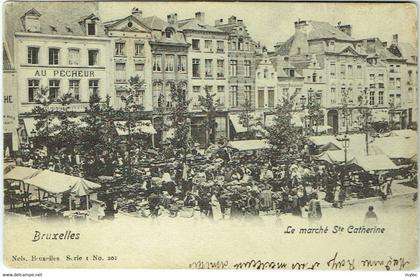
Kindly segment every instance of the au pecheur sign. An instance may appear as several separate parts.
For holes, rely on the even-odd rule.
[[[54,77],[59,77],[80,78],[84,78],[82,77],[90,78],[95,77],[95,71],[91,70],[71,69],[54,69],[50,70],[46,69],[39,69],[41,70],[36,70],[34,74],[35,77],[47,77],[45,76]]]

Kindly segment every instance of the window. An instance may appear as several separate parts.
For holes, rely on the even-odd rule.
[[[125,43],[123,42],[116,42],[115,45],[115,55],[117,56],[121,56],[125,55]]]
[[[144,63],[136,63],[135,66],[135,71],[140,72],[144,71]]]
[[[170,83],[166,83],[165,88],[165,94],[164,98],[165,102],[165,107],[168,108],[172,107],[172,101],[171,92],[172,84]]]
[[[258,106],[259,108],[263,108],[265,103],[264,102],[265,95],[264,88],[258,88],[257,97],[258,95]]]
[[[290,77],[294,77],[295,75],[295,70],[294,69],[290,69],[289,71],[289,75]]]
[[[80,80],[69,80],[69,91],[76,100],[80,100],[80,91],[79,93]]]
[[[250,46],[248,42],[245,42],[245,51],[250,51]]]
[[[412,70],[408,70],[408,83],[411,84],[412,83],[412,79],[413,75],[412,72],[413,74]]]
[[[192,39],[192,49],[195,50],[200,50],[200,40],[198,39]]]
[[[200,78],[200,59],[193,59],[192,62],[192,76],[196,78]]]
[[[60,85],[60,80],[49,80],[49,97],[51,101],[56,101],[59,95]]]
[[[270,87],[268,89],[268,107],[274,107],[275,97],[274,88]]]
[[[391,89],[395,89],[395,79],[394,78],[390,78],[389,81],[389,85]]]
[[[253,100],[252,99],[251,90],[251,86],[249,85],[245,85],[244,90],[245,95],[245,99],[247,99],[249,101]]]
[[[336,64],[334,63],[330,63],[330,76],[332,76],[334,78],[336,74]]]
[[[317,74],[314,72],[312,75],[312,82],[315,82],[313,83],[317,82]]]
[[[245,77],[251,77],[251,61],[249,60],[245,60]]]
[[[413,88],[410,87],[408,90],[408,102],[412,102],[413,100]]]
[[[163,107],[164,103],[163,102],[162,85],[161,83],[154,83],[153,86],[152,90],[153,98],[153,102],[155,107]]]
[[[174,33],[172,29],[171,28],[167,28],[165,31],[165,34],[166,38],[171,38],[172,37]]]
[[[162,59],[162,55],[153,55],[153,70],[154,72],[158,72],[162,71],[161,65]]]
[[[370,82],[374,83],[375,81],[375,74],[369,74],[369,78]]]
[[[58,65],[59,63],[59,55],[60,49],[54,48],[49,48],[49,64],[52,65]]]
[[[335,49],[335,42],[333,41],[329,41],[328,45],[328,49],[331,51],[334,51]]]
[[[373,105],[371,106],[375,105],[375,91],[370,91],[369,100],[369,105]]]
[[[135,43],[135,56],[143,56],[144,48],[144,44],[142,43]]]
[[[230,60],[230,66],[229,68],[230,72],[230,76],[237,76],[237,60]]]
[[[384,79],[384,74],[378,74],[378,79],[379,81],[383,81]]]
[[[217,41],[217,52],[224,52],[224,41]]]
[[[217,86],[217,96],[218,104],[220,105],[224,105],[225,96],[224,93],[225,89],[224,86]]]
[[[98,64],[98,58],[99,50],[88,50],[88,62],[89,66],[94,66]]]
[[[205,62],[205,77],[212,77],[212,59],[206,59]]]
[[[330,98],[331,104],[335,104],[336,102],[336,88],[330,88]]]
[[[357,74],[356,72],[357,76],[358,80],[359,79],[363,78],[362,71],[362,66],[361,65],[357,65]]]
[[[378,103],[379,105],[383,105],[384,103],[384,93],[383,91],[379,91],[378,98]]]
[[[87,25],[88,35],[96,35],[96,24],[92,22],[93,23],[88,23]]]
[[[165,71],[168,72],[173,72],[174,70],[174,55],[165,55]]]
[[[205,40],[204,42],[205,50],[208,51],[212,51],[212,40]]]
[[[28,102],[35,102],[35,98],[37,97],[37,93],[39,92],[39,80],[28,80]]]
[[[199,95],[201,88],[200,86],[199,86],[193,86],[193,93],[198,93]]]
[[[187,62],[187,57],[185,56],[177,56],[178,60],[177,62],[177,66],[178,72],[186,72]]]
[[[378,83],[378,88],[382,88],[383,90],[384,86],[384,83]]]
[[[402,106],[401,105],[401,95],[399,94],[397,94],[395,98],[395,105],[398,107]]]
[[[395,72],[394,65],[390,65],[389,67],[390,67],[389,71],[391,72],[389,73],[394,73]]]
[[[39,48],[35,47],[28,47],[28,64],[38,64],[39,62]]]
[[[347,68],[347,72],[348,70],[347,75],[348,73],[348,78],[353,78],[353,66],[352,65],[348,65]]]
[[[79,65],[80,61],[80,53],[79,49],[69,49],[68,52],[68,64],[71,65]]]
[[[224,76],[224,60],[217,60],[217,77],[219,78],[223,78]]]
[[[395,72],[399,73],[400,71],[400,65],[395,65]]]
[[[394,94],[390,94],[389,97],[389,103],[392,107],[395,103],[395,101]]]
[[[235,41],[232,41],[231,44],[231,50],[237,50],[237,46],[236,48],[237,45]]]
[[[117,84],[118,83],[122,83],[126,82],[126,64],[124,63],[116,63],[116,70],[115,75]]]
[[[397,89],[401,88],[401,79],[400,78],[396,78],[396,87]]]
[[[231,86],[230,93],[230,106],[234,108],[237,107],[238,107],[238,86]]]
[[[238,49],[239,51],[243,51],[244,49],[244,45],[243,38],[239,38],[238,41]]]
[[[341,64],[340,67],[340,77],[343,79],[345,79],[346,75],[346,66],[345,64]]]
[[[99,95],[99,80],[89,80],[89,88],[90,96],[95,95]]]
[[[301,53],[301,48],[299,47],[297,47],[297,55],[300,55]]]

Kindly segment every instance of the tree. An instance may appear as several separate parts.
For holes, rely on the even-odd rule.
[[[316,135],[317,135],[318,131],[318,127],[321,122],[323,122],[324,114],[320,103],[321,102],[316,99],[312,99],[312,96],[308,104],[308,115],[310,123],[310,128],[311,128],[310,132],[311,134],[314,130]],[[315,124],[315,130],[312,129]]]
[[[71,93],[66,93],[57,98],[53,98],[48,87],[41,87],[35,98],[37,105],[32,111],[36,120],[35,127],[35,135],[32,140],[35,147],[47,147],[47,152],[50,156],[54,155],[57,151],[62,150],[71,153],[74,151],[74,146],[80,142],[80,125],[76,119],[76,114],[69,109],[70,105],[76,101]]]
[[[246,97],[244,102],[241,106],[242,108],[239,117],[240,122],[247,130],[245,135],[246,139],[251,139],[255,138],[256,131],[254,128],[255,126],[254,117],[252,113],[253,112],[251,100]]]
[[[267,138],[269,142],[273,147],[274,152],[277,154],[286,154],[284,153],[292,154],[296,153],[296,151],[301,142],[302,138],[301,133],[298,129],[291,124],[293,107],[293,100],[294,96],[290,97],[292,98],[285,97],[281,103],[275,107],[275,114],[272,125],[265,128],[267,132]]]
[[[365,135],[365,141],[366,153],[368,156],[369,152],[369,134],[371,134],[375,132],[373,128],[370,123],[372,115],[372,110],[369,106],[369,100],[367,96],[367,89],[365,89],[362,94],[358,97],[358,106],[357,108],[359,112],[359,116],[356,118],[356,122]]]
[[[198,99],[203,112],[205,112],[207,116],[206,117],[205,123],[206,131],[206,147],[208,147],[210,143],[215,143],[216,127],[215,115],[217,102],[214,98],[215,98],[216,94],[211,94],[207,86],[205,88],[205,92],[206,92],[205,96],[200,95]]]
[[[177,152],[181,151],[184,157],[185,158],[188,151],[190,147],[188,142],[190,135],[190,118],[188,110],[189,105],[191,100],[187,99],[186,91],[181,86],[171,85],[171,98],[173,107],[170,114],[171,126],[174,130],[174,136],[170,139],[170,143],[174,151]]]

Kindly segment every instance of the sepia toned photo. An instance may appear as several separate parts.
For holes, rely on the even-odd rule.
[[[407,271],[418,268],[418,212],[417,147],[418,89],[417,6],[411,3],[233,2],[145,2],[10,1],[3,4],[3,240],[4,264],[10,268],[113,268],[343,270]]]

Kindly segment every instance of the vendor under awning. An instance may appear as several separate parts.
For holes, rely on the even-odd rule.
[[[247,128],[242,125],[240,121],[240,117],[239,114],[230,114],[229,117],[230,121],[231,121],[236,133],[243,133],[247,132]]]
[[[139,120],[141,121],[137,121],[131,131],[133,133],[139,133],[152,134],[152,135],[157,133],[150,120]],[[118,135],[122,136],[126,136],[130,133],[127,126],[126,121],[115,121],[114,124],[116,128]]]

